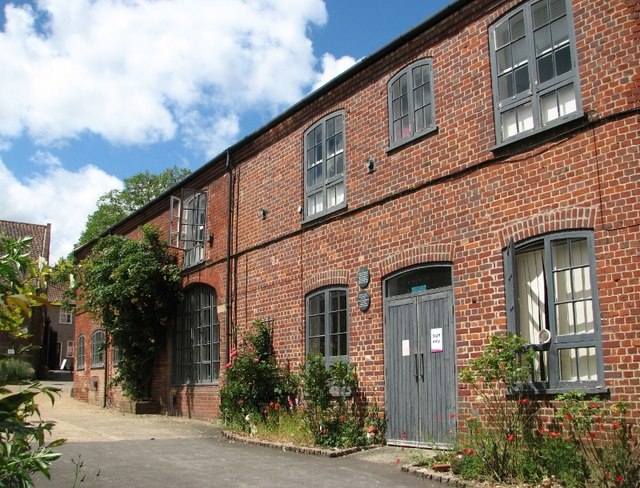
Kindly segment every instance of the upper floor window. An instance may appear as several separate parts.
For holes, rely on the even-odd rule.
[[[343,288],[330,288],[311,294],[307,299],[307,325],[306,329],[308,354],[319,354],[324,356],[328,367],[338,360],[348,362],[348,335],[347,312],[347,290]]]
[[[73,318],[73,317],[72,313],[67,310],[63,308],[60,308],[59,323],[62,324],[72,324]]]
[[[346,167],[345,154],[344,113],[339,112],[329,115],[318,122],[305,132],[304,139],[305,161],[305,218],[309,219],[317,217],[342,207],[346,206],[345,187],[345,171]]]
[[[122,355],[120,347],[114,345],[112,349],[113,365],[115,366],[119,364],[122,359]]]
[[[489,28],[493,92],[497,144],[505,143],[580,116],[582,112],[570,0],[537,0],[528,2],[501,19]]]
[[[104,367],[105,342],[105,335],[103,330],[97,330],[92,333],[91,340],[91,367],[95,368]]]
[[[593,237],[591,232],[580,231],[549,235],[519,244],[511,244],[505,252],[505,287],[507,303],[507,319],[509,330],[525,338],[535,352],[535,359],[531,387],[540,392],[603,388],[603,370],[599,307],[596,282]]]
[[[180,197],[171,196],[170,206],[170,244],[185,250],[183,267],[188,268],[204,261],[204,248],[206,225],[207,193],[202,191],[191,189],[182,189]]]
[[[430,59],[425,59],[412,64],[395,75],[388,83],[389,126],[390,132],[391,148],[395,147],[435,129],[435,117],[432,74],[432,63]]]
[[[173,380],[175,384],[197,384],[210,383],[218,379],[220,368],[220,328],[216,311],[216,297],[213,288],[205,285],[196,285],[187,289],[183,299],[175,331],[173,349]]]
[[[80,370],[85,368],[85,335],[79,335],[77,339],[76,356],[77,354],[76,366],[76,370]]]

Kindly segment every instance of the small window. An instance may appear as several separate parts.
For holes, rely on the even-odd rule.
[[[345,174],[346,170],[345,145],[344,113],[340,112],[329,115],[318,122],[305,132],[304,139],[305,161],[305,219],[313,219],[346,206]]]
[[[537,0],[528,2],[514,10],[489,28],[494,105],[497,143],[502,144],[579,117],[582,113],[571,5],[568,0]]]
[[[347,311],[347,290],[343,288],[330,288],[311,294],[307,299],[306,322],[307,350],[308,354],[319,354],[325,357],[327,368],[339,360],[343,362],[348,362],[348,334]]]
[[[593,240],[592,232],[572,232],[551,235],[517,244],[511,244],[505,252],[505,285],[507,304],[508,329],[524,338],[536,353],[531,385],[534,390],[543,392],[598,389],[604,388],[603,379],[602,346],[600,336],[600,321]]]
[[[77,364],[77,370],[85,369],[85,335],[79,335],[77,341],[77,346],[76,350],[77,358],[76,362]]]
[[[97,368],[104,367],[105,334],[103,330],[98,330],[92,333],[91,340],[91,368]]]
[[[391,148],[398,146],[436,129],[432,74],[432,63],[430,59],[425,59],[412,64],[395,75],[388,83],[389,127],[390,132]]]
[[[173,363],[173,384],[209,384],[219,379],[220,365],[220,328],[217,316],[216,296],[213,288],[205,285],[195,285],[186,291],[181,307],[174,336]]]
[[[170,202],[170,245],[177,247],[184,250],[183,268],[188,268],[204,261],[204,247],[206,228],[206,220],[207,198],[206,192],[189,189],[182,189],[180,198],[172,196]]]
[[[73,320],[73,314],[62,307],[60,310],[59,321],[60,324],[72,324]]]
[[[75,342],[71,340],[67,341],[66,357],[72,357],[74,356]]]
[[[112,350],[113,364],[115,366],[117,366],[120,362],[122,357],[121,353],[121,349],[117,346],[113,346]]]

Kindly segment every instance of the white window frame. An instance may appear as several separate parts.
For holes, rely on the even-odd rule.
[[[326,367],[331,367],[336,361],[349,362],[349,325],[348,292],[347,286],[333,286],[314,291],[306,297],[306,346],[307,354],[313,354],[318,353],[324,355]],[[343,294],[344,304],[336,308],[332,308],[331,298],[334,293]],[[345,346],[344,354],[332,354],[332,338],[337,338],[339,349],[341,344]],[[312,302],[317,299],[325,305],[320,309],[313,311]],[[344,330],[333,328],[336,314]],[[314,326],[313,321],[319,322]],[[321,322],[323,326],[319,328]]]
[[[73,322],[73,313],[61,307],[60,306],[59,323],[62,324],[72,324]]]

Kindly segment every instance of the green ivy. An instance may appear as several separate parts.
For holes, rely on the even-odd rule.
[[[166,244],[161,239],[161,232],[150,224],[140,227],[141,239],[135,240],[119,235],[108,236],[98,241],[87,259],[80,263],[78,286],[81,291],[80,296],[81,308],[89,313],[105,328],[109,342],[120,349],[121,359],[114,382],[122,385],[124,394],[135,400],[149,398],[152,374],[157,357],[164,350],[167,330],[175,319],[175,312],[182,296],[180,287],[181,275],[174,258],[168,254]]]

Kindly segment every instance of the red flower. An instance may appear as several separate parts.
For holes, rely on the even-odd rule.
[[[613,422],[612,425],[615,430],[617,430],[621,428],[621,424],[617,423],[618,422]]]
[[[624,476],[622,475],[618,475],[615,480],[616,480],[617,483],[620,484],[624,481]]]
[[[564,415],[564,418],[569,421],[573,419],[572,415],[568,413]]]
[[[277,401],[275,404],[274,402],[273,408],[277,411],[279,410],[280,406],[280,405]]]
[[[509,442],[511,442],[515,441],[516,437],[514,434],[509,434],[508,439]]]
[[[456,416],[456,414],[455,413],[451,413],[450,415],[450,419],[454,419]]]
[[[225,366],[226,370],[227,369],[231,368],[232,364],[232,362],[228,362]]]
[[[345,417],[344,415],[340,415],[338,420],[340,421],[338,422],[343,422],[345,421]]]
[[[407,438],[407,433],[405,432],[403,432],[401,436],[403,440],[406,440]]]
[[[550,436],[554,438],[556,438],[560,437],[560,433],[558,432],[550,432]]]
[[[476,451],[472,449],[469,450],[469,455],[475,455],[476,453]]]
[[[595,409],[597,408],[597,404],[594,402],[590,402],[592,403],[588,403],[590,404],[588,405],[590,409]]]
[[[525,398],[519,400],[519,404],[524,406],[529,404],[529,399]]]
[[[589,435],[589,439],[593,439],[592,440],[596,438],[596,434],[595,432],[591,432]]]
[[[230,356],[231,358],[235,358],[236,357],[238,353],[237,349],[233,348],[230,352]]]
[[[600,424],[602,421],[601,417],[594,417],[593,420],[595,423]]]

